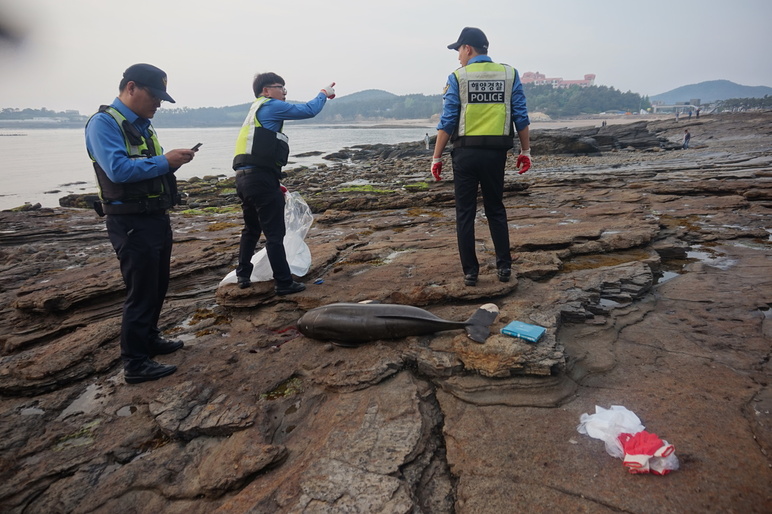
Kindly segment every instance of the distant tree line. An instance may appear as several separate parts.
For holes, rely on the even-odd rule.
[[[615,88],[606,86],[592,86],[586,87],[572,86],[568,88],[554,88],[550,85],[536,85],[526,84],[524,87],[529,111],[536,112],[542,112],[553,118],[568,117],[586,114],[597,114],[603,112],[618,111],[638,113],[642,109],[649,109],[651,105],[648,96],[644,97],[632,92],[623,93]]]
[[[328,103],[319,115],[312,119],[303,120],[308,123],[338,123],[392,119],[427,119],[442,112],[442,95],[432,95],[414,94],[398,96],[387,92],[371,90],[350,95]],[[553,118],[566,117],[612,111],[634,112],[651,107],[649,99],[631,92],[624,93],[611,87],[603,86],[594,86],[583,88],[576,86],[565,89],[554,89],[549,85],[540,86],[524,85],[529,112],[543,112]],[[230,107],[191,109],[187,108],[161,109],[156,115],[155,123],[159,126],[227,126],[241,124],[249,104]]]
[[[716,106],[716,110],[720,112],[725,111],[731,111],[766,110],[772,109],[772,96],[766,95],[761,98],[741,98],[729,99],[717,102]]]
[[[34,118],[59,118],[71,121],[76,121],[83,120],[87,117],[81,115],[76,111],[57,112],[44,107],[39,109],[24,108],[26,109],[6,108],[0,109],[0,120],[30,120]]]
[[[313,123],[334,123],[391,119],[427,119],[442,112],[442,95],[413,94],[400,96],[380,90],[367,90],[342,97],[328,103],[318,116],[306,121]],[[624,93],[611,87],[603,86],[594,86],[583,88],[576,86],[565,89],[555,89],[548,85],[536,86],[528,84],[524,86],[529,112],[543,112],[553,118],[566,117],[612,111],[638,112],[651,106],[648,98],[631,92]],[[155,114],[154,123],[161,127],[193,127],[236,126],[241,125],[250,105],[246,103],[241,105],[222,107],[187,108],[162,108]],[[0,120],[17,120],[37,118],[64,118],[74,121],[84,121],[87,117],[71,112],[57,112],[46,109],[7,109],[0,110]],[[761,99],[746,99],[748,105]]]
[[[413,94],[400,96],[380,90],[367,90],[342,97],[328,103],[317,117],[305,121],[311,123],[338,123],[392,119],[428,119],[442,112],[442,95]],[[613,87],[601,86],[580,87],[576,85],[566,89],[555,89],[550,85],[532,85],[527,83],[524,87],[529,112],[542,112],[553,118],[567,117],[613,111],[634,112],[652,107],[649,98],[630,92],[623,93]],[[246,103],[237,106],[193,108],[162,108],[156,113],[154,124],[163,127],[201,127],[236,126],[241,125],[250,105]],[[35,126],[35,120],[51,119],[61,126],[82,126],[89,117],[74,111],[54,111],[44,107],[39,109],[0,108],[0,122],[10,122],[6,126],[23,126]],[[772,110],[772,96],[766,95],[761,98],[736,98],[716,102],[716,111]]]

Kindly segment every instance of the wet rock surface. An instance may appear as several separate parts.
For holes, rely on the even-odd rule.
[[[178,365],[178,373],[155,382],[125,385],[119,362],[118,339],[124,288],[102,221],[92,211],[66,208],[0,213],[0,509],[4,512],[506,512],[532,510],[596,512],[769,512],[772,439],[770,364],[772,329],[772,113],[743,113],[682,122],[668,121],[534,133],[534,169],[523,176],[508,170],[506,198],[515,263],[513,280],[503,284],[496,279],[493,251],[481,207],[477,223],[478,253],[483,267],[477,287],[465,287],[456,251],[451,165],[443,182],[427,182],[429,155],[420,143],[345,150],[346,156],[321,168],[290,170],[284,184],[304,195],[316,216],[306,240],[314,257],[305,292],[277,298],[268,282],[243,290],[218,283],[234,267],[241,223],[230,182],[213,176],[186,184],[189,209],[173,214],[175,239],[170,290],[161,320],[165,335],[186,341],[184,349],[157,360]],[[366,300],[416,305],[450,320],[466,320],[482,303],[495,303],[501,312],[485,345],[474,343],[458,330],[346,348],[302,337],[294,324],[306,310],[333,302]],[[674,444],[682,467],[666,477],[632,475],[596,441],[575,431],[581,415],[597,406],[623,405],[638,415],[647,429]],[[512,319],[542,325],[548,331],[536,345],[498,333]],[[693,134],[691,150],[675,150],[685,127]]]

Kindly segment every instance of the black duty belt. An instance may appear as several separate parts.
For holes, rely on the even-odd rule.
[[[251,174],[256,172],[260,172],[271,171],[260,168],[249,168],[239,169],[235,170],[235,177],[239,177]]]
[[[135,202],[119,204],[106,204],[98,201],[93,204],[94,209],[99,216],[110,215],[151,215],[166,214],[167,210],[166,208],[157,208],[157,206],[152,207],[145,203],[135,203]]]
[[[453,148],[461,148],[465,147],[499,149],[511,149],[514,145],[514,140],[512,136],[462,136],[452,140]]]
[[[268,168],[260,167],[255,167],[253,168],[249,168],[239,169],[235,170],[235,175],[237,178],[240,177],[255,173],[271,173],[276,175],[280,179],[286,177],[286,173],[279,170],[273,170]]]

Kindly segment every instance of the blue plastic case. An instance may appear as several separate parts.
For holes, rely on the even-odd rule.
[[[513,321],[501,329],[501,333],[507,335],[523,339],[530,342],[537,343],[546,331],[547,330],[543,327],[518,321]]]

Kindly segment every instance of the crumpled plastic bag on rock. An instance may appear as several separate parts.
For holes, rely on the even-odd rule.
[[[639,419],[633,412],[622,406],[612,405],[609,410],[596,405],[596,413],[591,415],[585,413],[580,416],[580,423],[577,427],[578,432],[600,440],[604,441],[607,453],[613,457],[620,458],[631,473],[652,473],[662,475],[679,468],[679,464],[672,445],[660,439],[656,435],[645,431]]]
[[[285,219],[286,233],[283,241],[288,263],[292,274],[299,277],[306,275],[310,268],[312,261],[310,250],[304,240],[313,222],[313,216],[309,206],[298,192],[285,193]],[[251,282],[261,282],[273,279],[273,272],[270,265],[265,247],[253,255],[251,261],[254,267],[250,278]],[[236,270],[232,270],[218,285],[237,283]]]
[[[624,458],[624,450],[618,438],[621,433],[637,433],[645,428],[635,414],[623,406],[613,405],[608,409],[596,405],[596,413],[591,415],[585,413],[580,416],[580,423],[577,428],[578,432],[600,440],[604,441],[608,453],[613,457]]]

